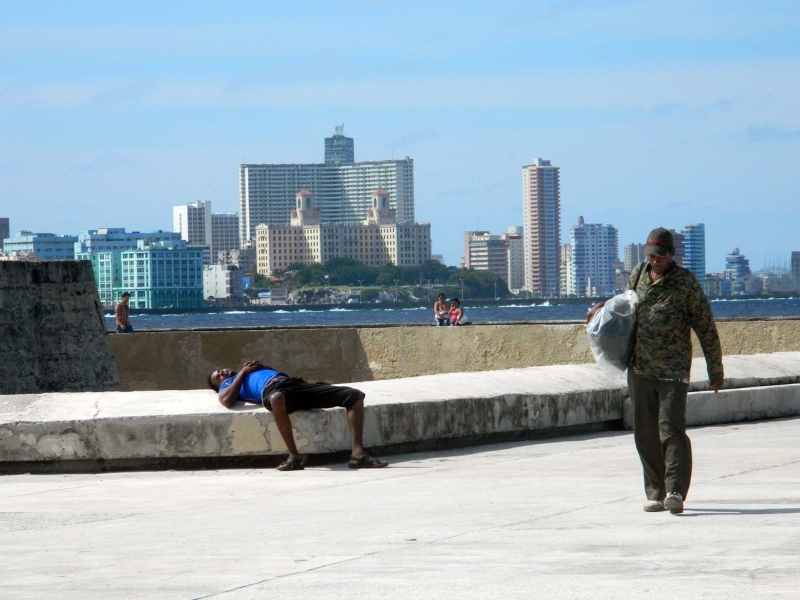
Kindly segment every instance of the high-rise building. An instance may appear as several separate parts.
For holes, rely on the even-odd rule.
[[[644,244],[630,243],[624,247],[624,269],[629,272],[632,272],[633,268],[640,263],[646,261],[646,257],[644,251]]]
[[[673,236],[674,252],[673,261],[679,266],[685,266],[685,256],[686,252],[685,243],[685,235],[682,233],[672,229],[671,232]]]
[[[68,235],[58,235],[51,233],[35,233],[24,230],[15,237],[7,237],[4,241],[4,252],[8,254],[27,255],[35,255],[40,261],[61,260],[75,260],[75,243],[78,237]]]
[[[683,228],[683,233],[685,237],[685,253],[684,266],[694,274],[702,287],[705,287],[706,268],[705,253],[705,231],[703,223],[692,223]]]
[[[257,273],[270,277],[275,271],[284,270],[293,263],[308,265],[327,262],[331,258],[339,257],[352,258],[368,266],[377,267],[390,263],[400,266],[419,266],[431,258],[430,225],[426,223],[398,222],[394,210],[390,208],[389,193],[383,190],[376,190],[372,196],[372,206],[367,212],[366,219],[361,222],[336,223],[322,222],[321,210],[315,206],[312,199],[314,195],[308,190],[301,190],[296,196],[296,208],[292,209],[290,223],[281,225],[261,224],[256,229]]]
[[[190,245],[203,245],[212,246],[212,218],[210,201],[196,201],[187,205],[173,206],[173,231],[180,233],[181,238]]]
[[[572,245],[568,243],[560,246],[560,291],[563,296],[574,296],[575,292],[573,286],[573,280],[572,276],[573,272],[572,249]]]
[[[508,272],[506,281],[508,289],[515,293],[524,287],[524,259],[523,226],[510,226],[505,234],[507,254]]]
[[[3,251],[4,247],[4,240],[10,236],[10,222],[9,218],[0,217],[0,251]]]
[[[793,251],[791,254],[791,272],[794,282],[798,285],[800,285],[800,251]]]
[[[749,293],[747,282],[748,277],[751,273],[749,262],[745,255],[741,254],[739,248],[734,248],[730,254],[726,256],[726,260],[725,277],[732,281],[731,290],[731,294]]]
[[[508,266],[507,248],[505,237],[500,235],[493,235],[487,231],[468,231],[464,235],[465,268],[481,271],[487,271],[505,280],[507,276]]]
[[[204,297],[208,300],[227,300],[231,299],[242,298],[244,293],[243,272],[235,266],[231,265],[216,264],[204,267],[203,274],[203,291]]]
[[[560,182],[559,167],[551,166],[551,161],[535,158],[533,164],[523,167],[522,177],[523,189],[523,199],[525,270],[525,288],[537,296],[551,296],[559,294],[560,221]]]
[[[287,225],[294,205],[295,196],[301,189],[312,191],[322,222],[348,223],[364,221],[372,204],[372,192],[378,188],[388,192],[390,208],[395,211],[398,223],[415,222],[413,160],[407,157],[403,159],[365,162],[335,162],[319,164],[241,164],[239,171],[240,203],[240,244],[254,238],[257,225]]]
[[[329,165],[350,164],[354,163],[354,139],[344,136],[344,125],[335,127],[335,133],[332,137],[325,138],[325,164]]]
[[[219,253],[234,250],[240,249],[239,231],[239,217],[238,213],[212,213],[211,218],[211,238],[212,260],[215,260]]]
[[[578,223],[571,228],[570,233],[572,252],[572,272],[571,277],[574,294],[578,297],[593,297],[612,295],[616,288],[615,270],[618,260],[618,232],[613,226],[604,224],[585,224],[583,217],[579,217]]]

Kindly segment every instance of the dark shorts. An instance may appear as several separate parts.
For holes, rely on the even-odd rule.
[[[271,411],[269,396],[276,391],[280,391],[286,399],[287,412],[291,413],[297,410],[323,409],[339,407],[350,408],[365,395],[355,388],[318,383],[308,383],[300,378],[286,378],[266,386],[262,393],[262,400],[264,407]]]

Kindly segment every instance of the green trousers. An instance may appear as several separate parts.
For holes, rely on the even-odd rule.
[[[678,492],[686,499],[690,485],[692,468],[691,443],[686,433],[686,407],[688,384],[679,382],[656,380],[641,377],[628,370],[628,388],[634,411],[634,431],[635,443],[643,468],[645,492],[648,500],[663,500],[668,492]]]

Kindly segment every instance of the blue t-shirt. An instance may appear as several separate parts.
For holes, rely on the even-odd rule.
[[[253,372],[245,376],[239,391],[239,399],[249,402],[262,404],[262,391],[272,378],[278,375],[286,376],[285,374],[268,368],[264,368]],[[229,387],[232,383],[235,377],[235,375],[224,380],[220,385],[219,392],[221,392]]]

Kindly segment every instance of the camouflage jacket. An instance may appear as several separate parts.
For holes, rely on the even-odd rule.
[[[631,366],[637,375],[653,379],[689,381],[692,356],[691,329],[695,331],[705,356],[709,379],[723,378],[722,352],[718,334],[709,303],[696,277],[688,269],[675,265],[659,280],[652,284],[650,277],[651,266],[645,262],[633,268],[627,288],[632,289],[638,278],[635,290],[638,296],[636,342]]]

